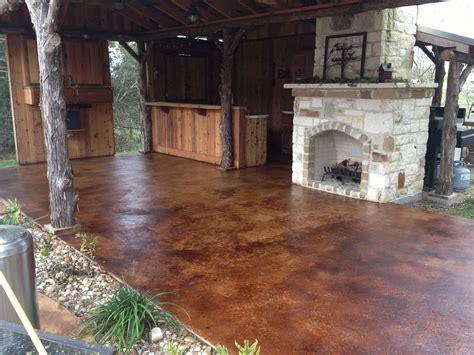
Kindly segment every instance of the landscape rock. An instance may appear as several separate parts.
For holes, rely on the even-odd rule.
[[[150,333],[150,339],[152,343],[158,342],[159,341],[163,339],[163,333],[161,329],[162,328],[156,327],[152,329]]]

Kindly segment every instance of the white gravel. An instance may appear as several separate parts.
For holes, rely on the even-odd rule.
[[[86,317],[91,309],[110,298],[122,283],[102,269],[95,261],[81,253],[65,242],[53,235],[48,234],[38,227],[33,227],[29,229],[33,236],[35,244],[36,274],[37,290],[61,304],[81,319]],[[150,336],[149,332],[135,346],[131,354],[165,354],[163,347],[169,341],[174,341],[183,347],[183,354],[214,354],[215,351],[212,346],[184,328],[179,335],[169,329],[162,328],[163,338],[155,342],[149,342]],[[44,257],[44,242],[50,240],[49,254]]]

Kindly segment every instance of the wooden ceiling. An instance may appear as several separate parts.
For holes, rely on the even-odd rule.
[[[131,40],[137,39],[148,40],[174,37],[179,34],[194,35],[211,31],[216,32],[225,27],[254,26],[271,23],[305,20],[322,16],[345,14],[385,8],[437,2],[443,0],[63,0],[61,12],[61,33],[66,36],[99,37],[110,39]],[[31,32],[31,25],[26,7],[24,5],[14,12],[0,16],[0,32]],[[200,19],[193,23],[188,19],[188,13],[194,4]]]

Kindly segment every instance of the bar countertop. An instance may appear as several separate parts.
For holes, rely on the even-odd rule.
[[[222,106],[218,105],[200,104],[187,103],[167,102],[160,101],[156,102],[147,102],[146,105],[149,106],[167,107],[182,108],[203,109],[216,110],[220,110]],[[236,108],[241,107],[239,106],[233,106],[231,107]]]

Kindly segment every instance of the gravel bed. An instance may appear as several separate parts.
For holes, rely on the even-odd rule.
[[[36,279],[38,291],[61,304],[81,319],[86,317],[91,309],[110,298],[121,284],[121,282],[109,274],[92,259],[79,252],[70,245],[53,235],[48,234],[38,227],[30,227],[29,229],[33,236],[35,247]],[[172,341],[178,343],[183,349],[183,354],[215,354],[214,348],[185,328],[178,334],[169,329],[162,328],[163,337],[152,342],[149,336],[145,339],[140,340],[134,347],[131,353],[136,354],[152,355],[165,354],[163,347],[167,342]],[[49,252],[45,257],[44,248],[45,243],[49,244]]]

